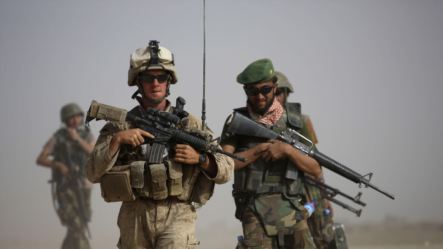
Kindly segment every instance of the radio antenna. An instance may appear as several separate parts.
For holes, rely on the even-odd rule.
[[[205,5],[206,0],[203,0],[203,86],[202,105],[202,113],[201,117],[202,123],[202,130],[206,130],[206,104],[205,92],[206,83],[205,85],[206,79],[206,12],[206,3]]]

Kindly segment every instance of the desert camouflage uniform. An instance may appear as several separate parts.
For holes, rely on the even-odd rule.
[[[69,167],[70,174],[68,177],[62,176],[57,170],[52,170],[52,176],[51,184],[54,206],[62,224],[67,227],[67,233],[62,245],[62,249],[89,249],[90,247],[88,239],[86,235],[86,227],[79,213],[83,210],[85,211],[84,215],[89,223],[91,215],[90,199],[91,193],[91,188],[86,186],[85,165],[88,154],[81,149],[77,142],[70,139],[65,128],[60,128],[46,144],[44,149],[52,152],[55,161],[59,161]],[[90,143],[94,138],[87,128],[83,127],[78,133],[83,139]],[[72,175],[76,171],[77,176]],[[80,202],[79,198],[84,198]],[[79,206],[83,204],[83,209]]]
[[[137,197],[134,201],[123,201],[118,218],[118,224],[120,231],[120,239],[117,246],[122,249],[152,249],[156,248],[169,249],[187,249],[196,248],[199,243],[195,238],[196,207],[204,204],[212,194],[214,183],[226,183],[232,175],[233,169],[233,161],[224,155],[214,154],[213,157],[217,165],[217,175],[211,179],[198,167],[193,165],[181,165],[182,171],[183,192],[172,195],[170,187],[168,196],[160,200],[154,200],[151,196],[145,197],[136,193]],[[128,145],[122,145],[119,152],[112,158],[108,153],[110,142],[115,133],[132,127],[131,123],[107,123],[101,132],[87,167],[89,179],[98,183],[103,175],[119,165],[127,165],[134,161],[144,160],[143,150],[141,146],[134,148]],[[201,121],[190,114],[184,126],[190,129],[201,129]],[[154,186],[152,179],[145,177],[145,186]],[[171,112],[173,108],[169,107],[165,110]],[[144,189],[141,191],[153,191]],[[139,107],[132,109],[136,111]]]

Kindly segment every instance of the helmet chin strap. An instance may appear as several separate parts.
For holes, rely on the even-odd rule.
[[[139,86],[138,89],[133,93],[131,97],[132,99],[136,99],[141,106],[142,104],[142,95],[140,91]]]
[[[160,103],[170,95],[170,84],[169,82],[167,83],[168,85],[166,90],[166,94],[162,99],[157,101],[153,101],[147,98],[142,86],[138,83],[137,82],[137,87],[138,89],[133,93],[131,97],[132,99],[136,99],[141,106],[143,106],[143,101],[144,99],[151,103],[156,104]]]

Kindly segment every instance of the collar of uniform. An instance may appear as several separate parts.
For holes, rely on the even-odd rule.
[[[161,111],[168,112],[172,112],[173,110],[172,106],[169,100],[167,98],[166,101],[166,106],[165,110],[161,110]],[[140,104],[138,107],[140,112],[144,111],[144,109]]]

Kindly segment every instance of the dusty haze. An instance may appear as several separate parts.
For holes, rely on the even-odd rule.
[[[443,213],[443,166],[442,98],[443,88],[443,2],[438,0],[340,1],[223,1],[207,0],[207,117],[209,126],[219,135],[226,117],[233,108],[244,105],[245,97],[240,85],[235,82],[236,75],[251,61],[265,57],[271,58],[277,70],[284,72],[296,88],[289,100],[303,103],[303,111],[311,116],[318,136],[321,151],[361,173],[374,172],[373,183],[395,194],[397,199],[393,201],[369,189],[364,190],[363,198],[368,204],[360,219],[336,206],[336,219],[349,224],[381,221],[388,217],[400,217],[410,221],[442,221]],[[52,207],[48,183],[50,171],[35,165],[35,159],[45,142],[60,125],[59,110],[63,104],[74,101],[86,109],[92,99],[129,109],[136,103],[129,98],[134,90],[126,86],[129,55],[135,49],[146,45],[150,39],[156,39],[175,54],[179,83],[171,87],[171,101],[182,95],[187,101],[187,110],[199,116],[201,108],[202,60],[202,1],[11,1],[1,0],[0,5],[0,113],[2,118],[0,136],[0,248],[8,241],[20,248],[21,243],[31,242],[35,245],[52,241],[52,247],[58,247],[64,233]],[[215,238],[229,241],[231,248],[235,243],[235,235],[241,232],[240,224],[234,217],[234,207],[230,183],[217,187],[213,198],[199,213],[198,234],[207,234],[215,227],[223,227],[227,233],[215,233]],[[93,220],[90,225],[93,236],[92,246],[112,248],[118,240],[116,221],[119,204],[107,204],[100,198],[99,186],[95,186],[93,194]],[[356,185],[325,170],[328,183],[350,194],[358,193]],[[96,136],[103,123],[92,123],[92,128]],[[211,238],[199,236],[204,249]]]

